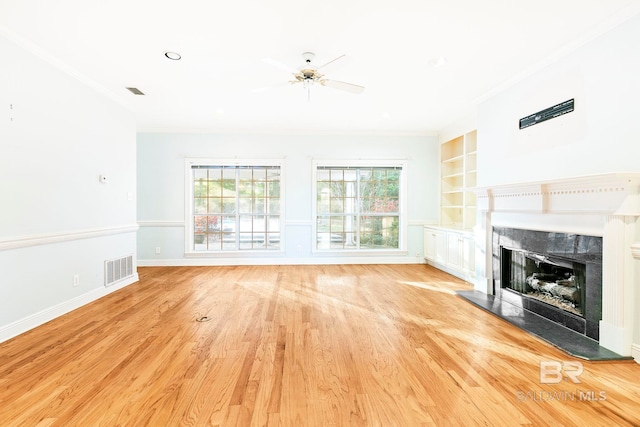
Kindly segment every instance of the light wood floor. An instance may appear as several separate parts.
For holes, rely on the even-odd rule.
[[[557,349],[455,296],[453,290],[470,288],[465,283],[425,265],[264,266],[169,268],[139,268],[141,281],[0,345],[0,426],[263,426],[483,426],[554,425],[607,426],[640,425],[640,366],[634,362],[585,363],[579,384],[564,380],[557,384],[540,384],[540,362],[576,361]],[[209,321],[195,321],[204,315]]]

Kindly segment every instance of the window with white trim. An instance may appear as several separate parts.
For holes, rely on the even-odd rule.
[[[380,164],[380,162],[339,162],[324,163],[316,162],[314,166],[314,217],[315,250],[346,251],[396,251],[404,248],[404,230],[406,226],[404,216],[405,182],[404,175],[406,168],[405,163],[393,164]]]
[[[187,161],[188,176],[187,227],[187,252],[203,253],[208,252],[227,252],[281,250],[282,208],[281,182],[282,176],[282,165],[267,162],[235,161],[232,165],[221,162],[201,162]]]

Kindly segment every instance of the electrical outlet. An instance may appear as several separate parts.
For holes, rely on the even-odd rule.
[[[79,275],[77,274],[76,273],[73,277],[73,286],[75,287],[79,286]]]
[[[155,249],[155,253],[158,254],[162,253],[161,252],[161,247],[156,247]]]

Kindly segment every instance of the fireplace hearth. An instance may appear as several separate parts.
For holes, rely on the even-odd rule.
[[[595,340],[599,340],[599,322],[602,317],[602,238],[598,237],[563,233],[494,227],[493,232],[493,262],[494,294],[500,299],[514,304]]]

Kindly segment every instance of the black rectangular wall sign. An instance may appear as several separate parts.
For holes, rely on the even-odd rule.
[[[522,129],[535,125],[542,122],[565,114],[574,111],[574,99],[570,99],[561,103],[525,117],[519,120],[520,129]]]

